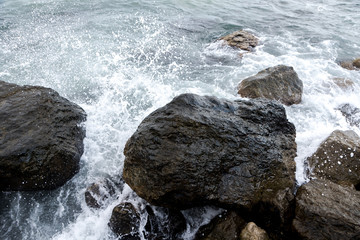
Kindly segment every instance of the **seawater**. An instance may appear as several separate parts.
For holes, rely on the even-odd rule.
[[[319,144],[335,129],[353,130],[360,134],[359,128],[350,126],[336,108],[343,103],[349,103],[360,108],[359,86],[360,72],[345,70],[338,65],[338,61],[360,57],[360,45],[358,39],[360,31],[360,5],[357,0],[280,0],[264,1],[192,0],[117,1],[103,0],[77,1],[73,0],[0,0],[0,80],[23,85],[39,85],[53,88],[63,96],[80,105],[87,113],[85,151],[81,159],[81,170],[72,180],[57,190],[45,192],[0,192],[0,239],[116,239],[107,226],[113,207],[124,201],[130,201],[141,211],[146,204],[127,185],[112,198],[108,199],[102,209],[94,210],[86,206],[84,198],[85,187],[104,178],[119,178],[122,173],[124,159],[123,148],[128,139],[147,115],[179,94],[187,92],[235,100],[240,98],[236,93],[239,82],[265,68],[279,64],[292,65],[304,83],[304,92],[301,104],[286,107],[287,117],[296,125],[298,150],[296,159],[297,167],[296,177],[299,185],[306,181],[303,171],[304,160],[314,152]],[[259,37],[260,43],[255,52],[239,58],[239,51],[216,43],[215,39],[243,28]],[[183,239],[192,239],[199,226],[207,222],[222,210],[208,206],[183,212],[189,223]],[[351,88],[343,89],[334,83],[333,78],[344,78],[355,82]],[[142,214],[141,231],[145,224],[147,214]]]

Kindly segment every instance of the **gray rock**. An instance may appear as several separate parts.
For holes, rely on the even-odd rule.
[[[297,74],[292,67],[281,65],[276,66],[268,68],[259,72],[259,73],[246,79],[242,80],[238,87],[238,94],[243,97],[252,98],[264,98],[273,100],[277,100],[286,105],[299,104],[301,101],[303,89],[303,82],[299,79]]]
[[[123,203],[118,205],[114,208],[108,225],[113,232],[123,240],[141,240],[138,230],[140,225],[140,215],[135,208],[131,203]]]
[[[356,107],[349,104],[342,104],[338,109],[343,115],[351,126],[355,126],[360,127],[360,109]]]
[[[295,218],[293,222],[293,227],[297,234],[299,239],[316,240],[336,240],[340,239],[345,240],[353,240],[360,239],[360,192],[356,191],[352,188],[341,186],[330,181],[326,180],[314,180],[301,186],[297,192]]]
[[[307,159],[310,168],[309,173],[310,177],[315,178],[327,179],[335,183],[345,185],[353,185],[355,186],[360,183],[360,137],[353,131],[344,131],[336,130],[324,141],[320,145],[316,152],[312,156]]]
[[[224,41],[230,46],[242,49],[242,50],[251,51],[258,45],[258,39],[253,35],[245,31],[241,30],[240,30],[220,38],[219,40],[223,40]]]
[[[295,166],[294,157],[296,156],[295,127],[287,120],[284,108],[277,103],[265,100],[255,100],[251,101],[239,100],[234,102],[207,96],[203,97],[192,94],[184,94],[177,97],[167,105],[157,110],[144,119],[126,145],[124,151],[126,157],[124,165],[123,178],[138,195],[152,204],[177,209],[184,209],[194,206],[214,203],[221,206],[229,206],[249,210],[255,205],[261,202],[274,202],[277,197],[295,186]]]
[[[20,86],[0,81],[0,121],[1,125],[0,132],[0,190],[30,190],[53,189],[63,185],[77,173],[79,169],[79,161],[83,151],[83,139],[85,136],[85,131],[81,124],[86,118],[85,112],[77,105],[60,96],[57,92],[48,88],[33,86]]]

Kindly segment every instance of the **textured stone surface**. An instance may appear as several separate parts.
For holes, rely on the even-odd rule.
[[[116,182],[109,179],[103,179],[90,185],[86,190],[84,196],[85,194],[85,201],[88,206],[92,208],[100,208],[106,205],[107,200],[115,195],[116,191],[117,190],[118,190],[122,191],[123,187],[123,183],[122,178],[120,181],[116,181]]]
[[[243,240],[269,240],[269,236],[267,235],[266,231],[258,227],[255,223],[251,222],[246,225],[246,226],[241,232],[240,239]]]
[[[240,30],[225,36],[219,39],[219,40],[223,40],[229,45],[233,47],[239,48],[243,50],[250,51],[252,51],[254,47],[256,47],[258,44],[258,39],[253,35],[245,31],[241,30]]]
[[[81,124],[85,120],[86,116],[85,112],[77,105],[64,98],[60,97],[58,93],[51,89],[42,87],[32,86],[20,86],[0,81],[0,190],[30,190],[53,189],[62,185],[76,174],[79,169],[79,161],[83,151],[83,139],[85,136],[85,131]]]
[[[353,131],[344,131],[336,130],[324,141],[320,145],[316,152],[312,156],[307,159],[310,167],[310,177],[316,178],[327,179],[338,184],[351,185],[356,185],[360,183],[360,137]]]
[[[203,97],[192,94],[184,94],[177,97],[167,105],[157,110],[144,119],[126,145],[124,151],[126,157],[124,165],[123,178],[138,195],[154,205],[182,209],[198,205],[213,204],[224,206],[232,206],[249,210],[255,205],[261,202],[270,202],[289,189],[293,189],[295,184],[294,174],[295,168],[294,158],[296,154],[295,131],[294,125],[287,120],[284,108],[277,103],[265,100],[254,100],[250,101],[240,100],[234,102],[212,97]]]
[[[303,82],[299,79],[297,74],[292,67],[281,65],[277,66],[268,68],[259,72],[259,73],[246,79],[242,80],[238,87],[238,94],[243,97],[252,98],[264,98],[273,100],[277,100],[286,105],[299,104],[301,101],[303,89]]]
[[[238,214],[232,211],[224,213],[219,216],[215,217],[210,223],[200,228],[195,237],[195,240],[231,240],[235,240],[239,239],[241,231],[244,227],[246,223]]]
[[[360,127],[360,109],[352,105],[348,104],[342,104],[338,109],[343,115],[351,126],[355,126]]]
[[[344,187],[326,180],[314,180],[301,186],[298,190],[296,198],[296,205],[295,218],[293,222],[293,226],[298,235],[298,239],[319,240],[336,240],[340,239],[345,240],[353,240],[360,239],[360,192],[356,191],[352,188],[348,187]]]
[[[359,69],[360,69],[360,58],[358,58],[353,61],[353,66]]]
[[[351,70],[360,70],[360,58],[358,58],[352,61],[351,60],[349,61],[344,61],[340,62],[340,66],[346,69]]]
[[[121,238],[119,239],[128,240],[141,240],[138,230],[140,225],[140,215],[131,203],[123,203],[118,205],[114,208],[108,225],[113,232]]]

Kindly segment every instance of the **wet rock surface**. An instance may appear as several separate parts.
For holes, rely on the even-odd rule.
[[[78,172],[79,168],[79,161],[83,151],[83,139],[85,136],[85,130],[80,124],[86,120],[86,114],[79,106],[62,97],[52,89],[35,86],[21,86],[0,81],[0,185],[0,190],[31,190],[54,189],[64,184]]]
[[[126,144],[124,152],[126,157],[124,165],[123,178],[138,195],[152,204],[177,209],[184,209],[198,205],[213,204],[221,206],[228,206],[248,210],[260,202],[270,202],[289,189],[293,189],[295,185],[295,167],[294,158],[296,154],[295,127],[287,120],[284,108],[277,103],[265,100],[257,100],[249,101],[239,100],[234,102],[207,96],[203,97],[192,94],[184,94],[177,97],[167,105],[157,110],[144,119],[136,131]]]
[[[259,73],[246,79],[242,80],[238,87],[238,94],[243,97],[252,98],[264,98],[273,100],[277,100],[286,105],[299,104],[301,101],[303,89],[303,83],[299,78],[297,74],[292,67],[281,65],[277,66],[268,68],[259,72]]]
[[[138,231],[140,223],[140,215],[135,208],[131,203],[123,203],[118,205],[114,208],[108,225],[113,232],[122,239],[127,240],[139,240],[141,239]]]
[[[330,181],[326,180],[313,180],[301,186],[297,192],[295,218],[293,222],[293,227],[297,235],[298,239],[319,240],[330,240],[347,239],[351,240],[360,239],[360,192],[354,190],[353,188],[341,186]]]
[[[234,47],[247,51],[252,51],[258,44],[258,39],[253,35],[245,31],[241,30],[240,30],[220,38],[219,40],[222,40],[226,42],[229,46]]]
[[[360,127],[360,109],[350,104],[342,104],[338,109],[343,115],[351,126],[355,126]]]
[[[85,194],[85,201],[88,206],[92,208],[99,208],[103,207],[108,199],[114,196],[117,190],[122,191],[123,187],[123,183],[122,179],[116,182],[109,179],[103,179],[90,185],[86,190],[84,196]]]
[[[344,61],[340,62],[340,66],[346,69],[351,70],[360,70],[360,58],[357,58],[357,59],[350,61],[352,60],[348,61]]]
[[[310,177],[315,178],[327,179],[338,184],[357,186],[360,182],[360,138],[355,132],[350,130],[346,131],[335,130],[326,140],[322,142],[316,152],[309,158],[307,160],[309,164],[309,173]]]
[[[147,223],[146,221],[145,229],[146,231],[144,235],[146,239],[151,240],[165,240],[170,239],[179,240],[183,239],[182,234],[186,229],[186,219],[180,211],[163,208],[157,207],[146,206],[146,211],[148,214]]]
[[[230,211],[217,216],[210,223],[206,225],[201,227],[197,233],[196,232],[195,240],[208,240],[229,239],[229,240],[233,239],[235,240],[240,239],[240,235],[242,230],[246,225],[246,223],[236,212]]]

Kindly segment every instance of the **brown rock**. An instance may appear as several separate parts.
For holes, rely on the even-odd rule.
[[[332,79],[334,83],[342,89],[344,90],[353,89],[354,87],[354,81],[351,80],[351,79],[336,77]]]
[[[115,194],[117,188],[118,189],[122,189],[122,187],[123,187],[121,182],[117,183],[115,183],[112,181],[108,179],[104,179],[100,181],[92,184],[86,189],[85,194],[85,201],[88,206],[92,208],[99,208],[103,206],[107,199],[108,199]]]
[[[352,188],[344,187],[326,180],[313,180],[301,186],[298,190],[296,198],[296,205],[295,218],[293,222],[293,226],[294,230],[297,234],[299,239],[316,240],[355,240],[360,239],[360,192],[356,191]]]
[[[360,58],[358,58],[352,61],[344,61],[340,62],[340,66],[346,69],[351,70],[360,70]]]
[[[323,142],[320,145],[316,152],[312,156],[307,159],[310,169],[309,171],[310,177],[323,179],[327,179],[335,183],[347,185],[356,185],[360,183],[360,137],[353,131],[342,131],[336,130]]]
[[[249,78],[242,80],[238,87],[238,94],[243,97],[252,98],[264,98],[273,100],[277,100],[286,105],[297,104],[301,102],[302,93],[303,89],[303,82],[299,79],[297,74],[292,67],[281,65],[276,66],[268,68]]]
[[[352,64],[353,64],[353,66],[359,69],[360,69],[360,58],[358,58],[354,60]]]
[[[242,49],[242,50],[251,51],[252,51],[254,47],[256,47],[258,43],[258,39],[253,35],[245,31],[241,30],[228,35],[221,38],[218,40],[223,40],[230,46]]]
[[[138,230],[140,225],[140,215],[135,208],[131,203],[123,203],[118,205],[114,208],[108,225],[113,232],[121,238],[119,239],[128,240],[141,240]]]
[[[246,227],[241,231],[241,235],[240,239],[243,240],[269,240],[269,236],[267,235],[266,231],[258,227],[255,223],[251,222],[246,225]]]
[[[231,240],[231,239],[235,240],[239,239],[241,231],[244,227],[246,223],[238,214],[232,211],[230,211],[220,215],[216,217],[208,224],[200,228],[196,235],[195,240]]]

